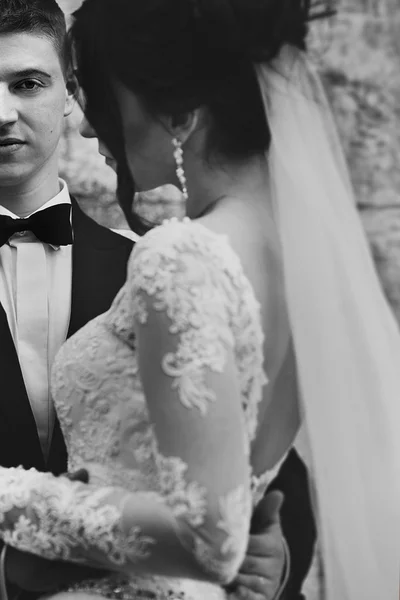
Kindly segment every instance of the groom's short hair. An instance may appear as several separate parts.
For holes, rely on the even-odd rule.
[[[25,33],[29,33],[48,38],[52,42],[59,57],[65,77],[70,69],[70,54],[67,37],[66,22],[65,17],[63,12],[55,0],[0,0],[0,34]]]

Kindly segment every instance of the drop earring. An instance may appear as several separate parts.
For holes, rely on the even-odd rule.
[[[182,145],[181,141],[177,138],[173,138],[172,143],[174,147],[174,157],[176,164],[176,174],[179,181],[184,199],[186,204],[188,199],[187,182],[183,166],[183,152]]]

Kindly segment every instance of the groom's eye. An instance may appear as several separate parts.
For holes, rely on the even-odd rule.
[[[33,79],[29,79],[20,82],[14,87],[19,90],[29,92],[36,91],[39,89],[44,87],[42,82]]]

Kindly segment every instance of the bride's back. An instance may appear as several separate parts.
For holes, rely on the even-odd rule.
[[[198,220],[212,230],[227,236],[232,248],[239,258],[245,275],[249,280],[256,298],[260,304],[260,312],[264,339],[264,369],[269,382],[264,388],[263,399],[259,406],[257,434],[252,446],[252,465],[255,473],[260,475],[267,469],[274,467],[291,445],[299,427],[299,413],[295,358],[285,298],[282,258],[275,227],[266,196],[247,198],[226,197],[212,212]]]

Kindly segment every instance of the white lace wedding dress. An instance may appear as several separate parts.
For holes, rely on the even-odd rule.
[[[83,467],[90,472],[90,485],[22,469],[0,469],[0,536],[12,546],[47,557],[82,562],[113,569],[116,574],[100,581],[87,582],[75,588],[111,598],[209,600],[226,598],[221,585],[232,577],[244,557],[251,512],[272,477],[272,472],[253,474],[251,467],[251,446],[256,437],[258,408],[266,378],[263,368],[263,338],[258,304],[238,259],[224,236],[216,235],[198,223],[186,220],[166,222],[148,233],[137,244],[131,256],[127,280],[108,312],[93,320],[68,341],[60,351],[53,371],[52,390],[67,446],[70,471]],[[196,577],[216,582],[194,581]]]

